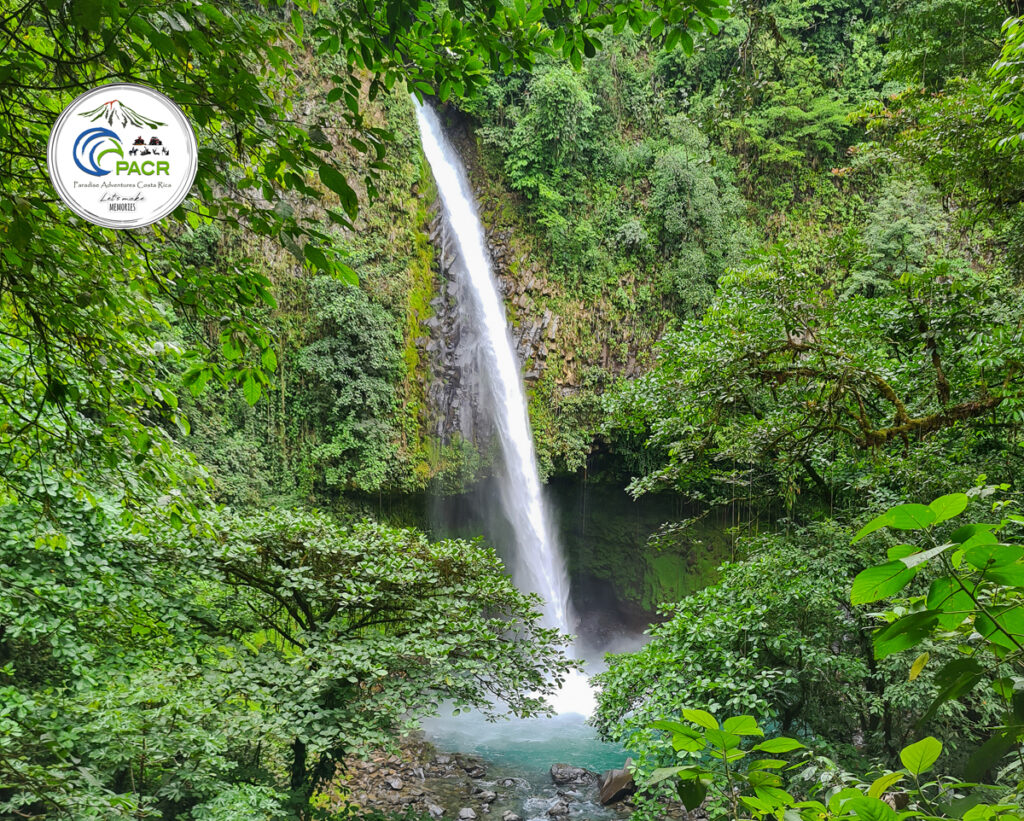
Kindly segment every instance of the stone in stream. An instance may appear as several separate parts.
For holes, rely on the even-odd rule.
[[[482,790],[476,796],[483,804],[490,804],[497,800],[497,795],[494,791]]]
[[[636,785],[629,768],[632,763],[632,759],[627,759],[623,768],[608,770],[601,774],[598,781],[599,793],[599,799],[604,806],[624,799],[636,791]]]
[[[568,816],[570,811],[568,801],[564,800],[558,800],[551,808],[547,810],[547,815],[551,817],[557,817]]]
[[[464,768],[467,775],[471,778],[476,779],[483,778],[486,773],[485,769],[481,766],[477,765],[469,765]]]
[[[586,783],[592,780],[596,774],[592,773],[586,769],[567,764],[556,763],[551,766],[550,771],[551,777],[555,784],[561,785]]]
[[[441,807],[435,804],[427,803],[426,808],[430,816],[435,819],[440,818],[445,814],[445,810]]]
[[[471,808],[465,807],[460,809],[458,817],[461,821],[474,821],[477,817],[477,813]]]
[[[502,816],[502,821],[522,821],[522,817],[509,810],[504,812]]]

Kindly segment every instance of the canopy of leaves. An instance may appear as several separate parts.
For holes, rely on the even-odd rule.
[[[371,525],[345,528],[318,514],[268,511],[258,515],[217,514],[189,530],[157,514],[145,528],[116,503],[100,498],[85,505],[68,485],[49,482],[0,511],[0,694],[0,812],[80,818],[197,817],[223,804],[246,818],[261,809],[276,817],[289,805],[301,814],[311,793],[345,755],[388,744],[395,731],[438,709],[442,700],[494,711],[495,697],[524,716],[544,710],[542,698],[566,668],[555,633],[540,627],[533,600],[516,592],[493,552],[474,542],[429,542],[418,533]],[[51,513],[48,527],[39,516],[43,506]]]
[[[737,468],[755,471],[750,480],[783,488],[791,475],[801,475],[829,497],[854,478],[862,454],[900,451],[906,457],[930,438],[951,432],[1020,422],[1022,351],[1015,311],[1017,292],[992,276],[979,275],[929,251],[927,242],[914,248],[911,225],[887,233],[894,225],[884,217],[872,242],[874,254],[859,256],[848,270],[817,271],[786,247],[775,247],[760,263],[725,277],[711,307],[702,319],[688,322],[661,342],[658,366],[648,375],[628,384],[611,403],[620,424],[650,431],[649,445],[662,454],[662,466],[635,481],[637,492],[668,484],[682,489]],[[914,217],[902,206],[899,212],[911,223]]]
[[[993,94],[993,117],[1015,131],[999,138],[996,144],[1002,148],[1018,149],[1024,139],[1024,78],[1024,17],[1009,18],[1002,27],[1006,39],[999,58],[991,68],[990,75],[996,84]]]

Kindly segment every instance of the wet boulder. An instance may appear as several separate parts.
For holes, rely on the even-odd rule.
[[[550,771],[551,777],[555,784],[559,785],[580,784],[587,783],[593,780],[595,774],[583,768],[567,764],[556,763],[551,766]]]
[[[482,778],[486,775],[486,771],[480,759],[460,755],[455,758],[457,762],[470,778],[477,779]]]

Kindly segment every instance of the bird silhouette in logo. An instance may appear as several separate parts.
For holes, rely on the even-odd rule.
[[[93,176],[105,176],[111,172],[99,166],[100,161],[106,154],[113,153],[123,158],[124,154],[118,135],[110,129],[98,127],[88,129],[82,132],[76,139],[73,146],[73,157],[76,165],[83,171]],[[104,150],[98,151],[105,146]]]

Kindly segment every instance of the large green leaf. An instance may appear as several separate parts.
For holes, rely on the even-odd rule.
[[[937,515],[931,508],[918,504],[905,504],[894,507],[890,511],[892,518],[891,527],[901,530],[919,530],[924,529],[938,521]]]
[[[684,708],[682,712],[683,717],[696,724],[707,729],[719,729],[719,725],[716,719],[708,712],[700,709]]]
[[[788,752],[805,747],[805,745],[794,739],[787,737],[778,737],[769,739],[754,746],[753,749],[771,754],[776,754]]]
[[[905,778],[905,774],[900,772],[893,772],[881,776],[875,779],[868,790],[868,797],[879,798],[890,788]]]
[[[852,817],[858,821],[895,821],[898,817],[895,811],[886,803],[878,798],[867,796],[852,797],[843,806],[844,812],[852,813]]]
[[[873,519],[856,533],[852,541],[855,543],[872,533],[885,527],[891,526],[893,517],[891,511],[886,511]]]
[[[893,653],[902,651],[913,647],[930,634],[937,620],[938,614],[934,611],[928,610],[910,614],[899,619],[893,623],[877,632],[874,637],[874,650],[875,658],[880,660]]]
[[[1024,645],[1024,607],[1017,605],[1010,605],[992,609],[977,615],[974,622],[975,628],[981,636],[998,645],[1011,649]]]
[[[750,796],[741,796],[740,799],[743,804],[758,813],[765,815],[770,814],[773,808],[770,803],[759,798]]]
[[[957,544],[962,544],[975,536],[983,533],[987,533],[991,536],[991,532],[995,525],[974,523],[961,526],[950,535],[950,541]]]
[[[854,537],[853,542],[859,541],[867,535],[884,527],[890,527],[901,530],[918,530],[926,528],[937,521],[937,514],[928,507],[920,504],[904,504],[892,508],[874,519],[862,528]]]
[[[729,733],[741,736],[763,736],[764,734],[754,717],[749,715],[742,715],[728,718],[722,723],[722,729]]]
[[[790,806],[793,802],[793,797],[787,792],[774,786],[755,786],[755,795],[762,800],[777,808]]]
[[[708,728],[705,732],[706,737],[710,743],[720,750],[732,750],[739,747],[741,740],[740,736],[715,729]]]
[[[651,728],[663,730],[668,732],[681,733],[688,735],[696,735],[696,732],[689,726],[677,721],[668,719],[662,719],[654,721],[650,725]]]
[[[755,787],[782,787],[784,782],[780,775],[765,769],[748,770],[746,777],[749,784]]]
[[[935,516],[935,523],[939,523],[955,517],[959,515],[966,509],[969,500],[967,495],[963,493],[952,493],[938,498],[931,502],[928,506]]]
[[[900,544],[890,547],[887,551],[887,558],[891,560],[900,559],[911,556],[919,552],[919,547],[907,544]]]
[[[919,726],[928,722],[937,712],[944,703],[957,698],[973,689],[981,680],[985,674],[984,668],[973,658],[959,658],[947,663],[935,677],[935,682],[941,689],[924,715],[919,722]]]
[[[945,629],[951,629],[962,623],[967,616],[974,610],[974,604],[970,595],[964,590],[958,580],[953,577],[944,576],[934,580],[931,585],[927,596],[926,605],[929,610],[935,610],[939,611],[937,618],[939,624]]]
[[[997,567],[986,572],[985,577],[987,579],[1009,587],[1024,587],[1024,561],[1020,561]]]
[[[913,568],[908,568],[902,560],[895,560],[882,565],[867,568],[855,577],[851,591],[851,603],[856,605],[869,603],[891,596],[907,585],[914,577],[917,571]]]
[[[963,546],[965,560],[978,570],[984,571],[995,568],[1001,568],[1019,561],[1024,560],[1024,549],[1014,545],[998,544],[994,540],[989,544],[972,545],[974,538]]]
[[[692,811],[700,807],[707,795],[707,786],[699,779],[680,781],[677,786],[677,790],[680,800],[688,811]]]
[[[941,754],[943,747],[942,743],[931,735],[921,740],[904,748],[900,753],[900,759],[904,766],[911,774],[918,776],[930,769]]]

